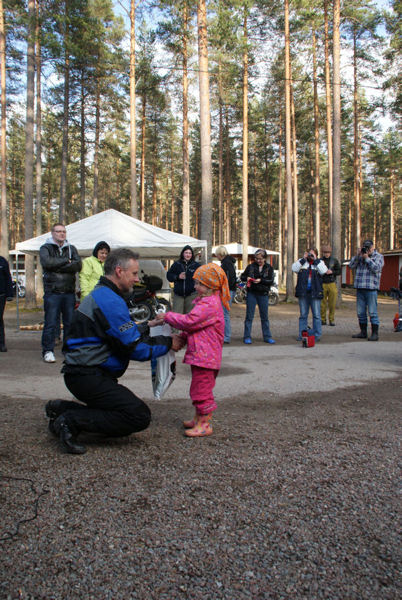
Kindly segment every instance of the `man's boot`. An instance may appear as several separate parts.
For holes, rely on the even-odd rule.
[[[63,451],[72,454],[83,454],[87,451],[86,447],[78,443],[70,425],[68,424],[64,415],[61,415],[55,420],[53,425],[54,431],[59,438],[60,443]]]
[[[360,330],[360,332],[361,333],[352,335],[352,338],[365,339],[367,339],[367,323],[363,323],[359,322]]]
[[[378,341],[379,339],[378,333],[379,325],[372,324],[371,326],[372,330],[372,334],[371,335],[368,339],[370,341]]]

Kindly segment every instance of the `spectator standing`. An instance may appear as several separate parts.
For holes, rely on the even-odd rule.
[[[110,251],[110,246],[105,241],[101,241],[96,244],[93,250],[92,256],[88,257],[83,260],[79,277],[80,281],[81,301],[92,291],[98,282],[100,277],[104,275],[104,263]]]
[[[229,255],[225,246],[219,246],[214,253],[221,263],[221,267],[225,272],[228,282],[230,298],[229,301],[229,308],[223,305],[224,318],[225,322],[224,343],[230,344],[231,338],[231,333],[230,310],[236,291],[236,280],[235,259]]]
[[[4,257],[0,256],[0,352],[7,352],[7,348],[5,342],[5,332],[4,321],[3,316],[5,308],[5,304],[7,300],[11,300],[13,298],[14,294],[12,282],[8,261]]]
[[[353,338],[367,339],[368,314],[370,319],[372,332],[369,341],[378,341],[379,320],[377,306],[377,299],[381,276],[382,269],[384,265],[384,257],[374,247],[373,240],[366,240],[362,247],[350,261],[349,266],[351,269],[355,270],[354,285],[356,289],[356,301],[357,313],[360,329],[360,333],[353,335]]]
[[[299,318],[299,333],[298,340],[302,340],[302,331],[307,329],[308,323],[308,315],[310,307],[313,318],[313,334],[317,343],[320,339],[322,334],[321,319],[321,301],[323,297],[323,292],[322,275],[331,273],[323,261],[317,258],[318,252],[315,248],[311,248],[305,252],[302,258],[295,262],[292,266],[292,271],[297,273],[297,281],[295,294],[299,302],[300,317]]]
[[[193,249],[190,245],[186,245],[181,251],[179,260],[174,262],[167,273],[167,280],[174,283],[173,298],[173,312],[184,314],[188,313],[192,310],[194,298],[197,296],[194,285],[193,276],[196,270],[200,267],[200,263],[195,260]]]
[[[43,270],[44,294],[44,313],[45,321],[42,336],[42,355],[45,363],[55,363],[54,347],[57,329],[61,313],[63,322],[64,334],[64,340],[73,315],[75,303],[75,293],[76,273],[81,270],[81,260],[75,247],[67,242],[65,224],[57,223],[51,228],[51,235],[40,249],[40,260]]]
[[[267,263],[267,255],[266,251],[262,249],[258,249],[255,253],[253,262],[247,266],[245,270],[241,275],[241,281],[247,281],[246,316],[244,326],[244,331],[243,340],[245,344],[251,344],[252,340],[251,336],[252,326],[256,305],[258,304],[264,343],[275,344],[275,340],[272,338],[268,316],[269,296],[269,291],[271,286],[274,281],[274,271],[271,265]]]
[[[323,256],[320,260],[324,262],[326,267],[332,272],[328,274],[328,272],[323,275],[323,298],[321,304],[321,319],[322,325],[326,325],[326,320],[327,308],[328,310],[329,326],[335,326],[335,311],[337,296],[337,292],[336,277],[341,274],[341,266],[339,260],[331,255],[332,249],[329,245],[322,246],[322,252]]]

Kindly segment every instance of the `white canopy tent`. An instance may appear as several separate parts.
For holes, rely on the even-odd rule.
[[[113,209],[109,209],[66,226],[67,234],[67,240],[76,247],[80,256],[90,256],[97,242],[102,240],[107,242],[112,249],[124,247],[137,251],[141,258],[164,258],[177,259],[182,248],[186,245],[190,245],[195,249],[207,249],[207,241],[198,239],[154,226],[119,212]],[[40,248],[50,236],[50,231],[40,236],[16,244],[17,252],[27,254],[38,254]]]

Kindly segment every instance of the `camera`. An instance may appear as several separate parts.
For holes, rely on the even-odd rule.
[[[361,253],[364,254],[368,254],[370,249],[369,247],[362,247],[361,249]]]
[[[310,253],[308,253],[308,258],[314,260],[315,260],[315,258],[314,254]]]

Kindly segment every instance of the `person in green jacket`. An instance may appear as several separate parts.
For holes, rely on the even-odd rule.
[[[81,301],[92,291],[98,282],[100,277],[104,275],[104,263],[110,251],[110,246],[105,241],[101,241],[96,244],[93,250],[92,256],[89,257],[83,260],[82,264],[82,268],[79,275],[80,281],[81,297]]]

